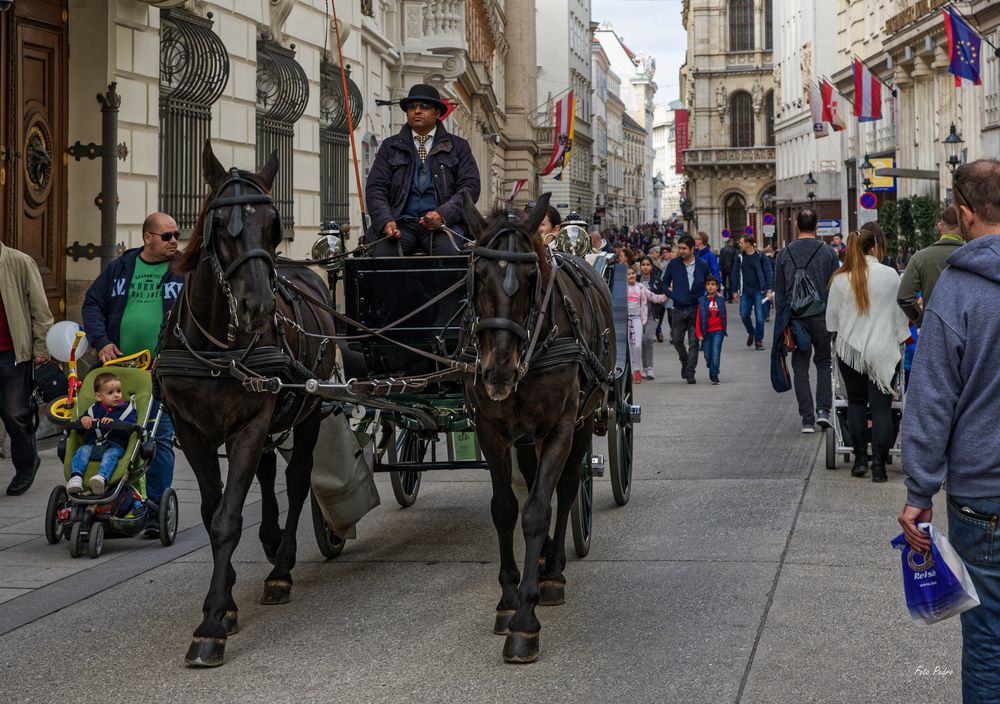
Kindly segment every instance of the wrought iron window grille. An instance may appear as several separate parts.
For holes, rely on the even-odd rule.
[[[339,66],[324,60],[321,64],[320,135],[320,166],[321,222],[335,222],[343,226],[349,222],[350,214],[349,201],[350,181],[350,142],[349,127],[352,122],[357,129],[363,113],[363,100],[359,87],[350,79],[350,68],[346,66],[348,101],[344,99],[343,83]],[[351,123],[348,121],[347,102],[350,106]]]

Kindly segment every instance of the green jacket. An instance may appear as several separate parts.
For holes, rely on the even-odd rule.
[[[11,335],[14,344],[15,362],[20,363],[30,360],[34,356],[48,356],[45,337],[53,322],[40,273],[36,264],[31,256],[10,247],[0,244],[0,294],[2,298]]]
[[[911,258],[902,278],[897,295],[897,303],[911,321],[916,321],[918,328],[922,323],[923,313],[929,303],[934,288],[941,274],[946,267],[948,257],[965,243],[961,240],[943,236],[938,241],[914,254]],[[922,307],[917,305],[918,293],[922,300]]]

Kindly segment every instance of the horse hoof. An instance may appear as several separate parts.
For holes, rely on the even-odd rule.
[[[206,637],[194,637],[185,657],[185,663],[195,667],[217,667],[223,664],[226,644],[226,638]]]
[[[548,580],[540,582],[540,594],[538,606],[553,606],[565,604],[565,582]]]
[[[222,626],[225,630],[227,637],[239,633],[238,616],[238,611],[234,609],[226,611],[221,623]]]
[[[286,580],[266,580],[264,587],[264,592],[261,601],[261,605],[277,605],[289,603],[292,583]]]
[[[507,635],[503,650],[503,657],[505,662],[515,664],[522,664],[535,662],[539,657],[539,633],[520,632],[512,631]]]
[[[509,631],[509,625],[512,618],[515,613],[515,610],[497,610],[496,615],[493,633],[499,635],[508,635]]]

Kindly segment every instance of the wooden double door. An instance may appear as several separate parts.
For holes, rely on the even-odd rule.
[[[11,8],[0,12],[0,219],[0,238],[4,244],[30,254],[35,259],[42,275],[50,307],[58,319],[64,310],[67,206],[67,97],[68,51],[67,0],[15,0]]]

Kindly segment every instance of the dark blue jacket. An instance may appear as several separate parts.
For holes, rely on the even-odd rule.
[[[709,246],[695,250],[696,256],[704,261],[708,264],[711,273],[721,282],[719,259]]]
[[[402,216],[410,193],[416,159],[411,128],[404,125],[400,132],[385,140],[377,152],[368,176],[365,189],[371,220],[371,227],[367,236],[369,241],[380,237],[384,226]],[[428,149],[427,164],[433,179],[433,188],[437,204],[436,209],[448,227],[464,223],[463,193],[468,193],[474,202],[478,200],[481,188],[479,170],[468,142],[464,139],[448,132],[440,121],[437,126],[433,143]]]
[[[742,295],[750,295],[760,292],[773,290],[774,280],[773,266],[769,257],[757,250],[753,255],[740,254],[737,259],[731,275],[734,289]],[[752,278],[747,275],[752,274]]]
[[[710,273],[708,265],[701,259],[696,256],[694,260],[694,281],[693,286],[689,288],[686,267],[682,259],[678,257],[670,260],[662,276],[662,284],[663,294],[674,301],[674,308],[688,308],[696,306],[700,297],[705,294],[705,278]],[[672,284],[674,289],[670,290]]]
[[[709,307],[709,299],[707,294],[701,297],[698,302],[698,329],[704,332],[708,331]],[[724,297],[716,293],[715,297],[723,326],[722,334],[727,335],[728,323],[728,314]]]
[[[115,445],[126,450],[131,435],[131,431],[121,430],[102,431],[102,438],[98,438],[98,430],[101,429],[100,422],[104,417],[111,417],[112,421],[133,424],[137,424],[137,412],[133,406],[128,413],[123,414],[130,404],[124,400],[120,405],[114,408],[107,408],[100,402],[94,403],[85,414],[93,418],[94,422],[90,430],[86,431],[83,438],[83,444],[97,444],[99,439],[106,443]]]
[[[97,352],[109,343],[119,344],[120,337],[120,325],[128,298],[129,290],[137,259],[141,248],[136,248],[127,251],[112,261],[88,289],[82,308],[83,328],[90,344]],[[165,317],[179,296],[183,283],[183,278],[174,273],[169,266],[161,284],[163,295],[163,312]]]

